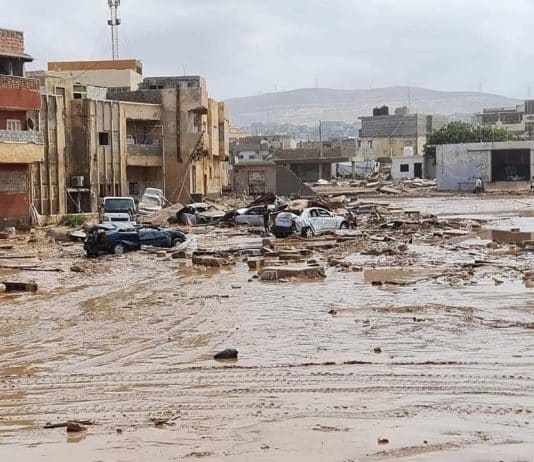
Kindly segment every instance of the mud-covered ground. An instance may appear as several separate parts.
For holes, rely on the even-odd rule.
[[[4,266],[23,264],[64,271],[52,272],[0,269],[0,280],[37,281],[40,290],[35,294],[0,294],[0,460],[99,461],[183,460],[294,461],[430,460],[439,461],[534,460],[534,290],[524,278],[534,263],[534,256],[507,245],[488,245],[486,228],[533,226],[534,199],[424,198],[391,200],[393,206],[458,218],[487,220],[477,232],[432,239],[424,235],[390,244],[377,241],[375,252],[349,241],[312,255],[326,270],[327,278],[317,282],[268,283],[259,281],[240,258],[235,266],[217,269],[192,266],[190,260],[163,259],[143,252],[85,260],[80,244],[57,244],[40,235],[37,243],[14,241],[14,250],[0,250],[0,255],[21,254],[36,258],[0,260]],[[219,248],[260,245],[261,238],[240,229],[212,230],[198,236],[199,247]],[[93,419],[86,432],[67,434],[65,428],[43,429],[44,423]],[[228,347],[240,351],[237,363],[214,362],[213,354]],[[152,418],[170,419],[165,425],[155,426]],[[287,244],[304,248],[310,243],[296,240]],[[387,245],[395,246],[395,252],[383,252]]]

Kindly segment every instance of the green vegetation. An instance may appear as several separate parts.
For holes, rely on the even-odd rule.
[[[426,156],[435,158],[436,151],[435,146],[445,144],[473,143],[484,142],[504,141],[518,139],[515,135],[509,133],[506,129],[498,127],[482,127],[463,122],[451,122],[429,136],[426,144],[424,150]]]
[[[78,227],[83,226],[86,222],[86,217],[82,215],[67,215],[63,217],[63,223],[65,226],[72,227]]]

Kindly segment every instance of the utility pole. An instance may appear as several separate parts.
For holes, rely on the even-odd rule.
[[[108,20],[108,24],[111,28],[112,54],[112,60],[119,60],[119,28],[118,26],[122,23],[118,16],[118,9],[120,5],[120,0],[108,0],[108,5],[110,9],[110,19]]]
[[[319,124],[319,140],[320,144],[319,153],[319,179],[323,178],[322,177],[323,171],[323,166],[322,162],[323,156],[323,150],[322,131],[322,122],[320,119]]]

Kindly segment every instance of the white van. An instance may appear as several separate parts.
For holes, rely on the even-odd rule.
[[[134,199],[130,197],[104,197],[101,207],[101,219],[102,223],[117,223],[135,225],[136,223],[136,208]]]

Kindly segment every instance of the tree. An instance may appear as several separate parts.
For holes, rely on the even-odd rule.
[[[489,142],[513,140],[518,138],[501,127],[482,127],[463,122],[454,121],[445,125],[438,130],[432,133],[428,138],[424,150],[425,156],[435,158],[436,152],[436,145],[449,144]]]

